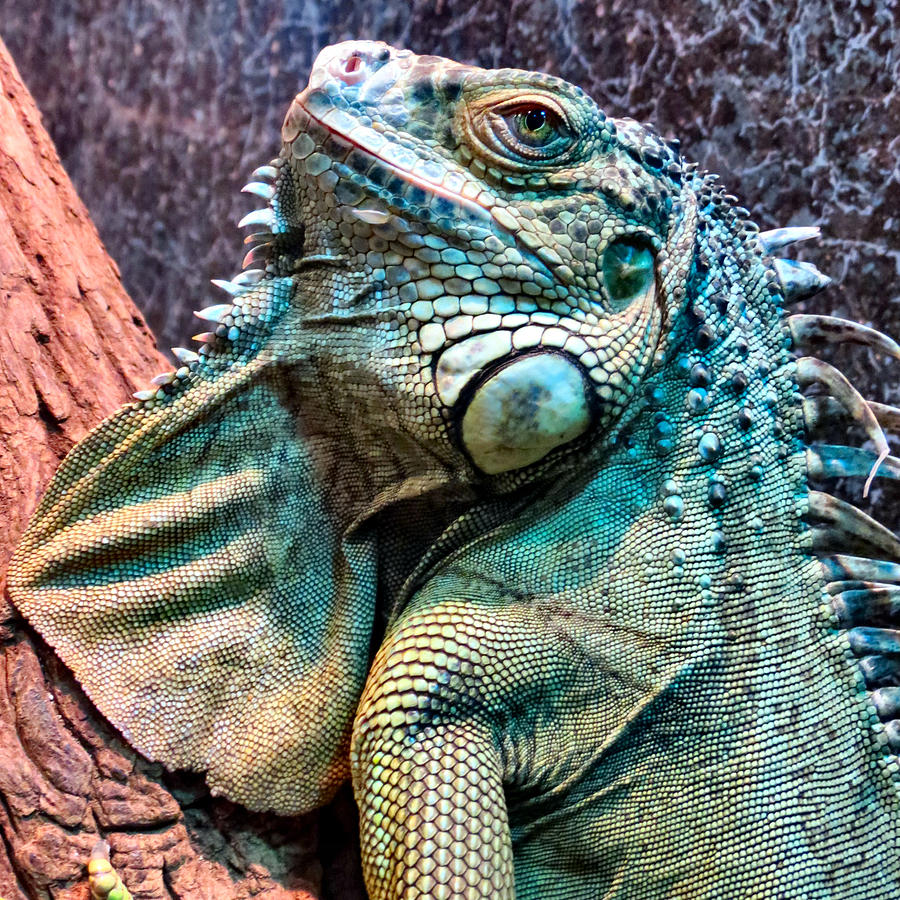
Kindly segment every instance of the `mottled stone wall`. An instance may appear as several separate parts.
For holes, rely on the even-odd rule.
[[[183,343],[197,327],[189,312],[216,300],[208,279],[232,275],[242,251],[234,223],[253,203],[237,193],[251,170],[277,153],[280,120],[290,99],[306,79],[312,59],[322,45],[351,37],[374,38],[487,66],[507,65],[548,70],[583,85],[611,113],[654,122],[666,136],[681,138],[685,154],[722,175],[725,183],[751,210],[761,226],[820,223],[826,235],[820,245],[802,249],[839,283],[814,305],[816,310],[851,315],[900,335],[900,64],[897,3],[880,0],[605,0],[385,0],[381,2],[310,0],[235,0],[137,4],[123,0],[62,4],[44,0],[0,0],[0,30],[34,94],[63,158],[130,290],[165,347]],[[900,379],[865,351],[841,351],[840,362],[857,382],[881,398],[900,403]]]

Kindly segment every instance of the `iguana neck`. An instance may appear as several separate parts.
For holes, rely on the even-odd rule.
[[[673,332],[669,361],[645,383],[644,395],[614,444],[573,460],[556,483],[531,498],[528,518],[497,513],[497,525],[486,533],[458,525],[459,547],[428,575],[440,585],[464,579],[480,605],[522,605],[567,647],[565,671],[518,679],[497,720],[525,712],[516,740],[504,740],[514,840],[521,860],[547,852],[548,826],[561,809],[591,809],[592,832],[582,851],[597,886],[616,884],[623,897],[640,884],[641,896],[712,895],[715,891],[779,896],[801,879],[827,896],[847,896],[862,885],[891,883],[880,836],[894,831],[898,809],[897,777],[870,726],[873,716],[860,674],[827,605],[821,563],[812,555],[806,514],[808,485],[794,364],[780,322],[777,293],[770,292],[764,268],[748,257],[735,276],[702,260],[702,252],[725,242],[740,246],[750,235],[728,223],[714,222],[691,278],[695,312]],[[657,855],[673,833],[688,827],[697,837],[690,856]],[[867,834],[865,862],[847,866],[841,858],[862,830]],[[867,785],[864,812],[857,795],[841,787],[849,770]],[[594,743],[583,742],[586,706],[602,727]],[[746,854],[747,835],[755,835],[770,848],[765,854]],[[517,889],[533,890],[524,861]],[[570,853],[572,836],[560,838],[559,853]],[[597,847],[616,848],[606,861]]]

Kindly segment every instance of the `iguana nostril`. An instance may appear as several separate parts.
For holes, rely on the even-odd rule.
[[[342,81],[349,85],[358,84],[365,80],[371,69],[370,60],[360,51],[353,51],[350,56],[342,60],[337,61],[333,68],[333,74]]]

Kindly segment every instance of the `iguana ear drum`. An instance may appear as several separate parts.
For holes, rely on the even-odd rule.
[[[567,357],[554,353],[540,353],[515,358],[493,370],[475,387],[461,420],[462,443],[477,467],[487,474],[496,474],[524,467],[539,460],[552,450],[576,438],[589,428],[593,419],[588,384],[580,367]]]

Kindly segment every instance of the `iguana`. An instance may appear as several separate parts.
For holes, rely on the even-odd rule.
[[[176,348],[180,366],[95,430],[59,467],[9,573],[12,599],[70,667],[98,707],[147,758],[206,772],[211,788],[251,808],[298,814],[323,804],[350,778],[360,810],[363,871],[370,897],[600,900],[900,897],[900,686],[900,540],[860,510],[810,485],[832,476],[898,475],[881,427],[900,422],[900,411],[864,400],[837,369],[804,353],[822,341],[856,342],[900,358],[900,346],[874,330],[836,318],[782,313],[829,281],[810,265],[776,257],[783,247],[818,233],[808,226],[760,233],[744,208],[651,128],[605,115],[579,88],[553,77],[511,69],[488,71],[371,42],[344,42],[323,51],[284,120],[282,153],[244,189],[268,202],[242,220],[252,246],[223,303],[203,310],[199,353]],[[875,452],[811,442],[821,426],[841,419],[862,426]]]

